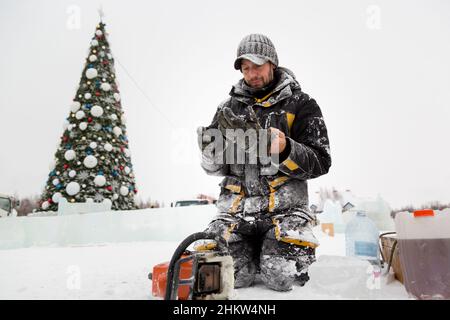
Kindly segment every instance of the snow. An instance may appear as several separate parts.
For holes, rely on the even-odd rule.
[[[136,212],[116,212],[50,217],[29,217],[0,219],[0,263],[2,272],[0,274],[0,299],[157,299],[151,295],[151,281],[147,278],[154,265],[169,260],[179,241],[189,234],[203,229],[215,212],[214,206],[193,206],[187,207],[140,210]],[[265,287],[258,278],[253,287],[235,290],[233,298],[254,300],[267,299],[409,299],[408,295],[401,283],[393,279],[393,275],[384,276],[373,272],[371,265],[367,262],[354,258],[345,257],[345,239],[342,233],[330,238],[317,227],[313,231],[321,245],[317,249],[317,261],[308,269],[311,279],[304,287],[296,286],[290,292],[276,292]],[[7,238],[14,234],[14,229],[23,233],[12,241]],[[15,228],[10,232],[5,233],[9,228]]]

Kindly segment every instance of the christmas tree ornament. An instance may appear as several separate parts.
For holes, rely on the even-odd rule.
[[[104,111],[103,112],[103,108],[97,105],[96,105],[92,107],[91,111],[90,111],[92,116],[95,117],[100,117],[102,116]]]
[[[112,119],[110,120],[116,121],[118,118],[116,114],[111,114],[110,118]]]
[[[105,185],[106,183],[106,178],[102,175],[97,175],[94,180],[95,185],[101,187]]]
[[[97,77],[98,73],[96,69],[94,68],[90,68],[88,69],[87,69],[85,74],[88,79],[93,79]]]
[[[104,33],[100,30],[96,30],[96,33],[94,33],[98,36],[104,35],[102,34]]]
[[[64,155],[64,157],[67,161],[71,161],[75,159],[76,155],[76,154],[74,150],[67,150]]]
[[[92,155],[87,155],[83,161],[83,163],[85,167],[90,169],[95,167],[97,165],[98,161],[96,157]]]
[[[114,98],[117,102],[121,100],[121,97],[119,93],[114,93]]]
[[[62,197],[62,194],[60,192],[56,192],[52,197],[52,200],[54,203],[58,203],[60,198]]]
[[[84,111],[80,110],[76,112],[76,119],[80,120],[84,118],[85,116],[85,115]]]
[[[109,152],[112,151],[113,148],[111,144],[109,143],[105,143],[104,146],[104,150]]]
[[[82,131],[86,130],[87,126],[87,123],[85,122],[80,122],[79,125],[80,130],[82,130]]]
[[[96,149],[97,147],[97,143],[95,142],[91,142],[89,146],[91,147],[89,148]]]
[[[116,127],[113,128],[113,132],[117,137],[121,135],[122,134],[122,130],[121,128],[116,126]]]
[[[98,41],[95,39],[91,41],[91,46],[95,47],[98,46]]]
[[[72,181],[66,187],[66,193],[71,196],[78,194],[79,190],[80,192],[80,186],[78,182]]]
[[[92,95],[89,93],[85,93],[84,97],[86,97],[84,98],[88,100],[91,99]]]
[[[76,171],[75,170],[71,170],[68,175],[69,175],[70,178],[74,178],[76,175]]]
[[[81,103],[77,101],[73,101],[71,105],[71,106],[70,110],[74,113],[75,113],[80,109],[81,105]]]
[[[50,205],[48,201],[44,201],[41,205],[41,208],[44,210],[48,210],[48,209]]]
[[[90,55],[89,58],[90,63],[91,62],[95,62],[97,60],[97,56],[95,55]]]
[[[102,83],[101,85],[101,89],[104,91],[109,91],[111,90],[111,86],[110,84],[105,82],[106,83]]]
[[[54,186],[57,186],[59,183],[60,182],[59,179],[56,178],[55,180],[54,178],[52,182]]]
[[[122,186],[120,189],[120,194],[123,196],[127,196],[129,192],[129,190],[126,186]]]

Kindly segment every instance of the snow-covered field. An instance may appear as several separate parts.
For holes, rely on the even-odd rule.
[[[0,299],[154,299],[151,294],[151,282],[147,277],[155,264],[169,260],[179,241],[163,241],[147,240],[134,241],[129,237],[123,242],[105,242],[93,241],[86,243],[74,238],[80,244],[52,245],[35,244],[29,247],[0,250]],[[295,286],[292,291],[285,293],[275,292],[266,288],[260,281],[252,287],[235,290],[235,299],[408,299],[408,295],[401,283],[393,279],[392,274],[387,276],[375,274],[367,262],[352,258],[345,257],[345,244],[343,234],[338,234],[334,237],[329,237],[316,228],[314,232],[322,244],[317,251],[318,261],[312,265],[309,272],[311,279],[304,287]],[[203,213],[196,230],[194,225],[188,225],[184,228],[178,226],[178,237],[182,238],[192,231],[202,230],[213,209],[209,208]],[[24,218],[28,224],[31,219],[60,219],[61,217],[42,217],[38,218]],[[177,224],[172,218],[160,221]],[[164,209],[166,214],[174,209]]]

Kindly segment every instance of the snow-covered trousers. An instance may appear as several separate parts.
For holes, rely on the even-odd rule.
[[[286,215],[260,214],[244,218],[227,214],[220,214],[210,223],[205,231],[219,235],[227,240],[230,253],[234,262],[236,288],[252,286],[258,271],[261,279],[268,288],[279,291],[287,291],[292,289],[294,282],[298,281],[300,285],[304,285],[309,279],[307,271],[309,266],[315,261],[315,248],[319,245],[312,232],[310,222],[301,216],[293,214]]]

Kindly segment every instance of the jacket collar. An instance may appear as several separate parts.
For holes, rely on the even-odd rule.
[[[280,101],[292,96],[292,88],[300,88],[300,86],[293,73],[293,72],[286,68],[279,67],[274,71],[279,73],[279,80],[277,84],[271,93],[260,99],[258,99],[252,95],[252,93],[246,90],[246,86],[244,82],[244,79],[240,79],[232,88],[230,92],[230,96],[248,105],[260,105],[264,107],[269,107],[274,104],[278,103]]]

